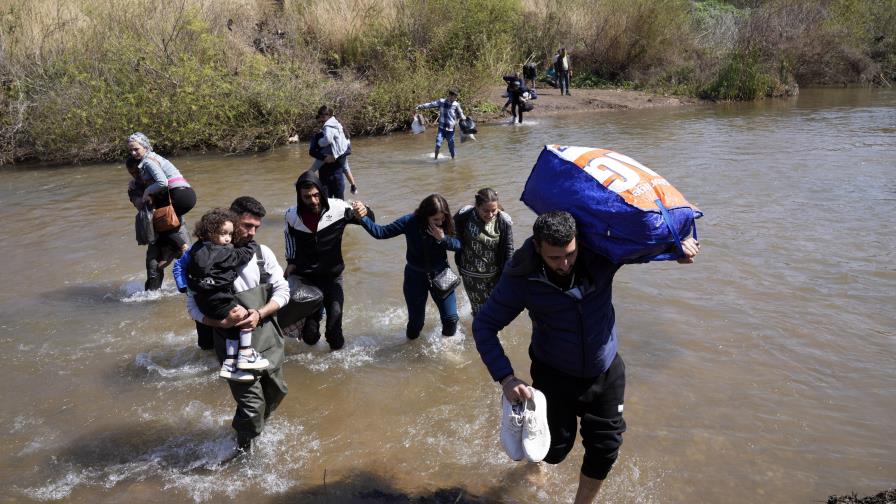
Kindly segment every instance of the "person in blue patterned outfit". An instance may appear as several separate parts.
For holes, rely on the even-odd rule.
[[[404,271],[403,291],[408,311],[408,322],[405,335],[410,339],[416,339],[422,330],[425,321],[426,296],[431,295],[438,308],[442,324],[442,335],[453,336],[456,332],[458,318],[456,304],[456,294],[453,290],[445,299],[430,291],[430,276],[449,267],[447,259],[447,251],[457,251],[461,249],[461,243],[454,235],[453,221],[447,201],[439,194],[431,194],[422,200],[418,208],[412,213],[404,216],[387,225],[378,225],[366,215],[361,220],[361,224],[370,235],[378,239],[387,239],[404,234],[407,242],[406,263]],[[357,206],[364,205],[356,201]]]
[[[458,100],[459,94],[456,89],[452,88],[448,90],[446,98],[441,98],[432,102],[421,104],[416,107],[417,110],[439,108],[438,129],[435,146],[434,157],[437,161],[443,139],[447,140],[449,151],[452,159],[455,158],[454,130],[457,123],[461,120],[467,119]]]

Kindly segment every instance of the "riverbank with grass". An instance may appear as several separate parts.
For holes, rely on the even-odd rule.
[[[331,105],[352,136],[380,134],[407,128],[415,105],[444,95],[447,87],[457,87],[468,111],[484,116],[497,113],[491,91],[503,75],[519,71],[525,62],[534,62],[543,75],[558,47],[568,47],[572,60],[573,87],[593,89],[579,94],[596,94],[588,108],[616,107],[618,103],[604,98],[607,86],[643,92],[655,97],[673,95],[712,100],[749,100],[793,94],[799,86],[857,84],[889,86],[896,80],[896,3],[892,0],[743,0],[739,1],[635,0],[242,0],[157,2],[152,0],[11,0],[0,8],[0,165],[30,161],[65,164],[99,160],[120,160],[125,154],[124,138],[135,130],[147,133],[162,154],[209,149],[235,153],[269,149],[294,137],[307,138],[315,127],[314,114],[321,104]],[[542,112],[551,111],[550,99],[539,102]]]

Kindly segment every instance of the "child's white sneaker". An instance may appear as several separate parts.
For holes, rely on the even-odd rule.
[[[522,448],[527,459],[531,462],[536,463],[542,461],[549,451],[551,438],[547,420],[546,407],[546,398],[542,392],[530,387],[533,398],[525,401],[525,408],[523,415]]]
[[[502,414],[500,438],[505,451],[512,460],[517,461],[522,460],[525,456],[522,445],[523,425],[524,421],[522,404],[511,404],[502,392]]]
[[[238,369],[236,366],[234,359],[225,359],[219,372],[219,376],[232,381],[248,383],[248,382],[252,382],[257,378],[252,373]]]
[[[269,361],[252,348],[251,353],[245,354],[241,351],[238,354],[236,364],[236,368],[243,370],[249,369],[254,370],[264,369],[269,367]]]

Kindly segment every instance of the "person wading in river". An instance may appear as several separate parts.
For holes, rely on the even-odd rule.
[[[340,350],[345,344],[342,328],[342,314],[344,299],[342,274],[345,268],[341,249],[343,233],[347,224],[360,224],[360,218],[366,216],[369,209],[362,204],[356,204],[354,208],[341,199],[328,198],[317,175],[311,171],[305,171],[296,182],[297,205],[288,209],[285,216],[285,226],[286,276],[295,275],[299,283],[314,286],[323,293],[323,308],[305,319],[302,329],[302,339],[309,345],[315,345],[320,339],[320,323],[325,309],[327,318],[325,336],[331,350]]]
[[[611,291],[613,278],[620,266],[586,248],[579,248],[576,237],[577,226],[572,214],[557,211],[541,214],[534,223],[533,234],[514,255],[482,309],[474,319],[473,330],[476,347],[492,378],[501,384],[505,397],[514,404],[533,397],[528,384],[516,377],[497,335],[526,308],[532,321],[532,335],[530,347],[532,386],[544,393],[547,401],[547,418],[551,441],[545,462],[557,465],[569,454],[575,441],[577,417],[581,417],[580,430],[585,450],[575,504],[593,503],[617,456],[626,426],[623,417],[625,366],[617,350],[617,337]],[[692,263],[699,250],[699,243],[691,237],[681,242],[684,254],[679,263]]]
[[[232,395],[237,405],[232,424],[236,432],[238,450],[242,453],[250,452],[253,438],[261,434],[268,418],[287,394],[288,390],[283,378],[281,366],[284,356],[283,336],[273,317],[289,301],[289,287],[274,253],[265,245],[257,245],[253,259],[240,270],[233,284],[234,294],[240,305],[232,309],[225,319],[219,320],[205,316],[199,309],[191,295],[187,299],[187,308],[192,318],[214,329],[214,346],[220,364],[226,358],[226,329],[233,328],[253,330],[252,345],[269,363],[269,368],[258,371],[258,379],[249,383],[228,381]],[[232,202],[230,209],[239,216],[234,231],[234,242],[239,245],[252,241],[266,213],[261,203],[253,198],[243,195]]]

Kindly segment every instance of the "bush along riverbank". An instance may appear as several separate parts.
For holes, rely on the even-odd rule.
[[[161,152],[210,149],[235,152],[269,149],[295,135],[307,138],[315,126],[314,113],[319,105],[328,103],[353,135],[378,134],[408,127],[414,105],[442,96],[450,85],[458,88],[468,113],[495,114],[495,104],[488,98],[501,76],[532,60],[543,74],[559,46],[569,48],[576,87],[618,86],[716,100],[749,100],[792,93],[801,85],[860,83],[887,86],[896,80],[896,3],[892,0],[779,0],[765,1],[609,0],[273,0],[268,2],[241,0],[156,2],[152,0],[12,0],[0,9],[0,165],[32,160],[59,163],[122,159],[126,135],[137,130],[147,133]]]

